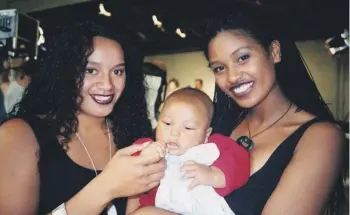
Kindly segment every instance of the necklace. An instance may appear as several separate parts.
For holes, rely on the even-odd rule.
[[[95,172],[96,176],[98,175],[97,172],[97,170],[92,158],[88,150],[83,141],[78,132],[76,132],[76,136],[78,137],[79,141],[82,145],[84,148],[89,158]],[[109,152],[110,156],[109,160],[111,160],[112,156],[111,147],[112,147],[110,133],[110,129],[107,120],[105,120],[106,125],[107,129],[108,136]],[[110,203],[107,207],[107,214],[110,215],[117,215],[117,210],[114,204]]]
[[[78,137],[80,143],[81,143],[85,150],[89,158],[95,172],[95,173],[97,177],[97,170],[92,158],[88,150],[83,141],[78,132],[76,132],[76,136]],[[112,145],[110,139],[111,139],[110,135],[110,131],[109,126],[107,122],[107,120],[105,120],[106,125],[107,127],[108,139],[109,149],[110,159],[111,161],[112,154],[111,149]]]
[[[264,129],[260,131],[253,135],[251,135],[251,132],[249,126],[249,120],[247,119],[248,136],[242,136],[238,138],[236,142],[240,145],[244,147],[249,151],[253,148],[254,144],[253,140],[251,139],[261,134],[272,127],[273,126],[283,118],[289,111],[292,106],[292,102],[290,102],[290,104],[286,111],[276,120],[271,124]]]

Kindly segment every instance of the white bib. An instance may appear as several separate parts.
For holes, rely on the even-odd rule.
[[[203,144],[191,148],[181,156],[165,155],[167,166],[164,177],[161,181],[156,196],[155,203],[157,207],[183,215],[234,215],[224,198],[216,193],[213,187],[209,186],[199,185],[189,192],[188,189],[191,180],[183,180],[182,177],[183,173],[179,171],[185,162],[191,160],[209,166],[219,157],[220,153],[217,147],[214,143],[209,143]]]

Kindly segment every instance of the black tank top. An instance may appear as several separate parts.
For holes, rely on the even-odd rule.
[[[309,126],[321,120],[315,118],[307,122],[302,125],[279,145],[262,168],[253,174],[245,185],[229,194],[225,199],[233,211],[237,215],[261,215],[263,209],[267,201],[276,187],[285,169],[291,160],[297,144]]]
[[[32,128],[36,136],[40,149],[39,171],[40,175],[40,199],[38,209],[38,214],[41,215],[46,214],[50,212],[59,205],[67,201],[80,191],[85,186],[93,179],[96,177],[95,171],[81,166],[77,164],[68,156],[59,143],[55,135],[47,124],[38,118],[34,117],[24,119]],[[120,198],[112,201],[115,206],[118,214],[125,214],[127,198]],[[105,209],[101,214],[107,214]]]

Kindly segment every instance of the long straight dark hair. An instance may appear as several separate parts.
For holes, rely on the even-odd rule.
[[[255,9],[246,11],[246,8],[239,12],[231,14],[225,19],[209,23],[206,40],[204,46],[204,51],[208,60],[208,44],[219,32],[231,30],[235,30],[257,41],[265,50],[268,55],[270,46],[274,40],[279,40],[281,47],[281,51],[283,60],[275,66],[276,72],[276,78],[279,85],[286,97],[296,105],[300,109],[313,114],[320,119],[332,122],[335,122],[334,117],[320,94],[312,77],[301,55],[294,42],[283,35],[283,30],[276,26],[276,22],[269,22],[268,16],[262,12]],[[215,87],[214,104],[215,114],[212,122],[213,132],[218,132],[229,135],[236,126],[245,118],[247,111],[240,107],[230,98],[216,85]],[[343,181],[343,177],[339,177],[326,210],[327,214],[342,214],[345,197]]]

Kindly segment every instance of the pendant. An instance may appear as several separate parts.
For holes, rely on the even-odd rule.
[[[238,144],[245,148],[249,151],[251,151],[252,147],[253,149],[254,144],[253,140],[250,138],[246,136],[242,136],[240,137],[235,141],[238,143]]]

